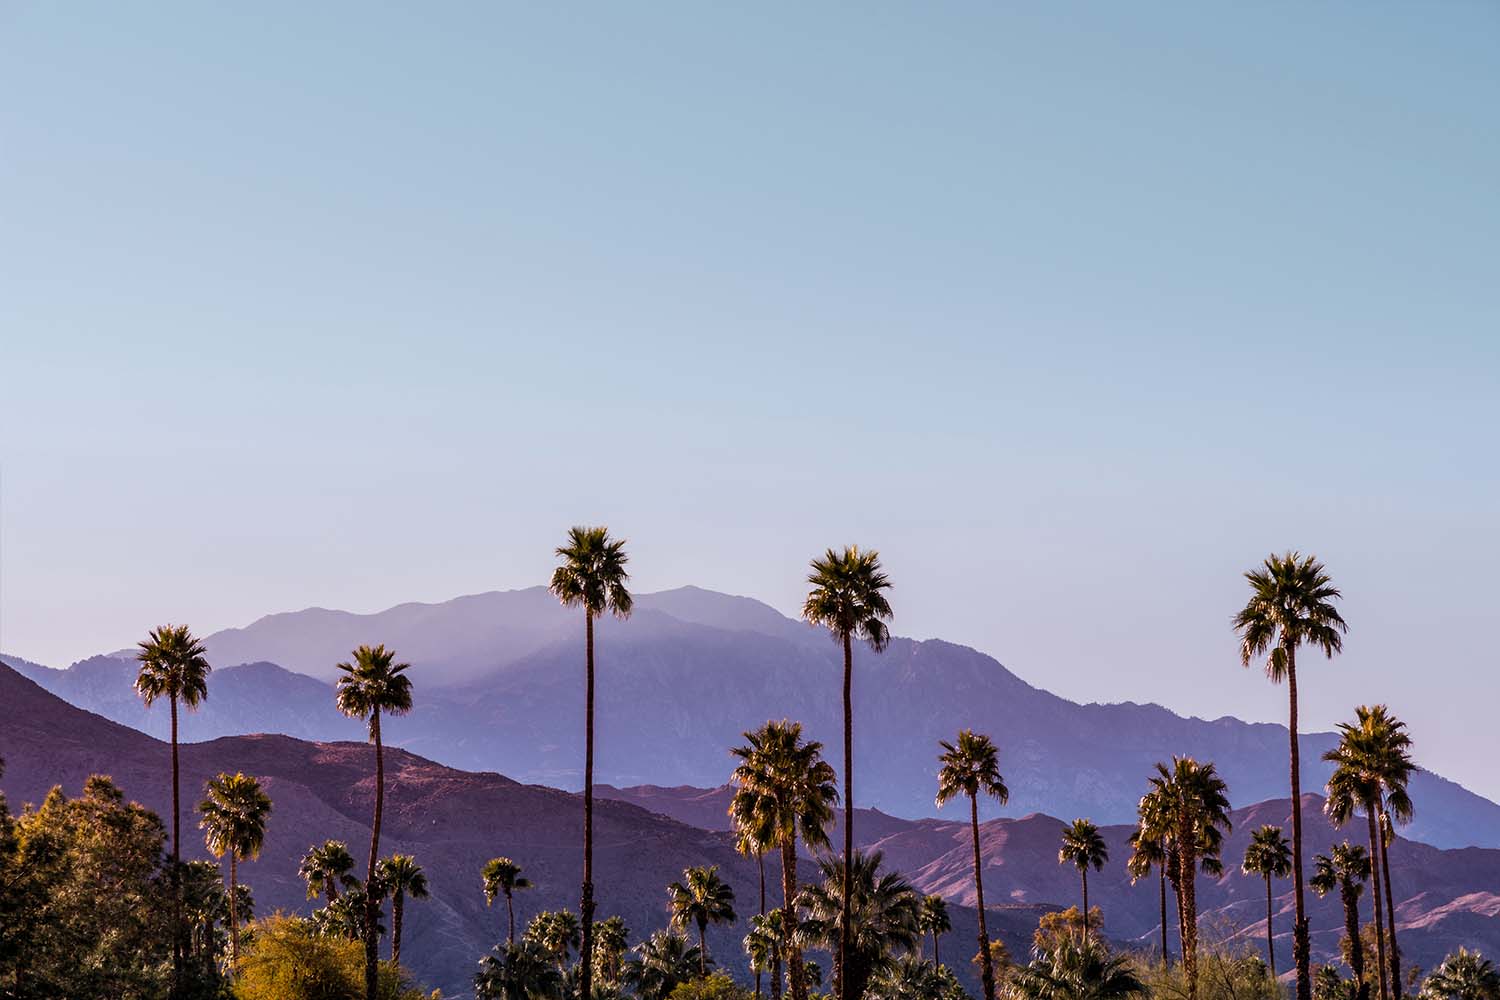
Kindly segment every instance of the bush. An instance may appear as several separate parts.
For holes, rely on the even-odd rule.
[[[364,1000],[364,952],[362,943],[341,937],[319,934],[309,921],[277,914],[254,924],[249,946],[242,953],[232,993],[236,1000]],[[381,1000],[426,1000],[426,995],[413,988],[400,968],[389,962],[380,962],[378,994]]]
[[[736,984],[728,975],[721,972],[714,972],[707,977],[678,985],[669,995],[668,1000],[745,1000],[752,995]]]

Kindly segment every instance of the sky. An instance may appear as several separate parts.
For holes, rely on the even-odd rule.
[[[1241,574],[1274,550],[1316,552],[1341,588],[1350,631],[1343,656],[1302,668],[1303,725],[1328,728],[1362,702],[1384,701],[1411,724],[1420,762],[1496,798],[1500,512],[1500,8],[1491,3],[1041,4],[61,4],[0,0],[0,649],[54,666],[130,644],[164,620],[206,632],[307,605],[361,610],[544,582],[567,525],[604,522],[628,541],[639,590],[696,584],[798,609],[807,559],[833,544],[877,547],[893,579],[897,633],[973,644],[1033,683],[1082,701],[1155,700],[1185,714],[1285,720],[1285,691],[1240,666],[1229,619],[1247,595]]]

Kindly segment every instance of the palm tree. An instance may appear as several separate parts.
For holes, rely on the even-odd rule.
[[[804,603],[803,616],[809,623],[826,627],[841,645],[843,654],[844,770],[844,834],[845,882],[851,878],[854,808],[852,782],[852,640],[861,638],[877,653],[885,648],[889,640],[888,620],[894,615],[884,593],[892,585],[881,567],[878,552],[847,545],[841,553],[830,548],[822,558],[813,559],[807,581],[812,587]],[[841,916],[839,954],[845,952],[850,930],[850,913]],[[835,993],[839,1000],[852,1000],[836,978]]]
[[[680,934],[660,929],[635,948],[638,957],[626,962],[622,979],[643,1000],[665,1000],[679,985],[691,981],[703,962],[699,950]]]
[[[626,586],[629,578],[625,568],[628,558],[624,550],[625,540],[612,540],[605,527],[577,527],[570,529],[567,544],[554,550],[563,563],[555,569],[550,582],[550,590],[564,606],[584,608],[586,628],[586,655],[583,878],[580,908],[582,923],[582,954],[592,954],[592,924],[595,905],[592,882],[594,721],[595,687],[595,620],[609,611],[622,620],[629,617],[634,601]],[[592,977],[588,962],[581,969],[580,996],[590,997]]]
[[[251,860],[258,858],[264,842],[267,819],[272,807],[271,799],[265,795],[256,779],[237,772],[233,775],[221,773],[206,784],[206,798],[198,805],[202,816],[199,826],[205,831],[206,847],[216,857],[230,856],[230,908],[231,968],[236,967],[238,958],[237,889],[237,864],[240,859]]]
[[[880,871],[883,858],[880,852],[856,852],[850,865],[832,857],[818,861],[823,881],[804,887],[798,898],[809,913],[800,930],[806,941],[835,955],[834,980],[842,985],[848,998],[862,998],[871,980],[890,967],[896,952],[914,951],[920,942],[919,914],[921,897],[901,873]],[[841,936],[845,913],[849,915],[850,935]],[[841,941],[846,945],[842,960],[834,950]],[[852,881],[845,883],[844,871],[852,871]]]
[[[784,956],[790,970],[791,1000],[808,1000],[807,983],[802,959],[796,903],[798,889],[796,844],[799,836],[811,850],[830,846],[826,830],[838,800],[835,772],[821,756],[822,743],[802,740],[802,725],[782,720],[743,734],[747,745],[731,749],[731,754],[739,760],[731,778],[736,787],[728,810],[737,828],[763,831],[767,843],[777,844],[781,854],[786,944]]]
[[[397,716],[408,714],[412,707],[412,685],[405,673],[410,664],[395,662],[395,653],[381,645],[374,647],[363,645],[353,651],[353,662],[336,665],[341,673],[336,686],[336,705],[348,717],[368,720],[369,736],[376,746],[376,793],[366,882],[365,979],[367,1000],[375,1000],[377,988],[377,934],[381,894],[377,888],[378,853],[383,811],[384,777],[381,714]]]
[[[734,891],[717,875],[717,866],[700,866],[684,869],[684,882],[674,881],[668,885],[667,891],[672,928],[685,931],[689,925],[697,927],[699,942],[700,978],[707,978],[707,964],[706,931],[710,923],[733,923],[737,918],[733,907]]]
[[[507,857],[495,857],[486,862],[481,873],[486,905],[490,906],[498,896],[503,895],[507,906],[507,944],[513,944],[515,939],[515,924],[513,904],[514,892],[532,888],[532,882],[523,875],[521,867]]]
[[[1346,842],[1331,849],[1331,855],[1317,855],[1314,860],[1314,872],[1309,881],[1310,887],[1321,897],[1335,890],[1339,891],[1345,918],[1345,931],[1350,950],[1349,962],[1355,979],[1358,999],[1363,1000],[1368,994],[1358,912],[1358,899],[1371,872],[1369,857],[1362,847]]]
[[[1138,826],[1128,839],[1133,852],[1127,862],[1127,868],[1133,883],[1149,875],[1153,867],[1158,871],[1161,933],[1161,952],[1163,967],[1169,966],[1166,888],[1169,877],[1176,884],[1175,854],[1168,847],[1168,830],[1170,819],[1163,807],[1164,800],[1156,793],[1147,793],[1138,803]]]
[[[1392,991],[1398,999],[1401,995],[1399,954],[1396,940],[1393,896],[1391,892],[1387,850],[1393,818],[1408,823],[1413,807],[1406,788],[1417,768],[1410,755],[1412,742],[1404,724],[1383,705],[1356,707],[1356,722],[1339,724],[1340,742],[1323,756],[1336,767],[1329,781],[1325,810],[1335,825],[1345,825],[1358,808],[1366,814],[1374,889],[1378,950],[1382,986],[1386,980],[1387,959]],[[1385,905],[1382,911],[1382,889]]]
[[[1065,937],[1058,945],[1016,972],[1012,981],[1014,995],[1027,1000],[1119,1000],[1148,994],[1147,988],[1136,974],[1129,960],[1122,956],[1111,956],[1106,948],[1085,935],[1081,937]]]
[[[939,936],[950,931],[952,927],[946,901],[941,895],[929,894],[922,899],[919,915],[919,927],[923,932],[931,935],[934,950],[933,963],[935,967],[941,965],[939,954]]]
[[[1008,790],[998,768],[998,750],[988,736],[966,729],[960,731],[955,743],[940,741],[941,749],[936,804],[940,807],[960,795],[967,796],[970,802],[973,860],[978,919],[978,940],[982,982],[985,1000],[995,1000],[995,978],[987,931],[983,890],[977,799],[982,792],[1004,804],[1008,799]]]
[[[759,907],[758,914],[763,917],[767,913],[765,870],[765,855],[772,847],[772,832],[766,828],[756,829],[741,827],[736,822],[736,851],[743,856],[754,857],[757,864],[759,884]],[[758,998],[761,994],[761,978],[763,970],[753,969],[755,980],[755,994]]]
[[[578,917],[569,910],[540,912],[532,918],[525,933],[525,938],[535,942],[554,958],[560,971],[565,969],[572,950],[580,946],[580,927]]]
[[[475,995],[482,1000],[540,1000],[563,997],[564,977],[547,952],[535,942],[523,940],[495,946],[480,962],[480,970],[475,979]]]
[[[172,996],[178,996],[180,985],[184,929],[181,915],[180,858],[180,776],[178,742],[178,704],[193,710],[207,698],[207,678],[212,669],[206,658],[206,649],[187,627],[168,624],[152,630],[145,641],[138,644],[139,671],[134,686],[147,708],[162,696],[169,699],[172,778],[172,875],[174,916]]]
[[[781,1000],[782,960],[786,942],[784,911],[778,909],[751,917],[750,930],[743,940],[743,946],[758,981],[762,972],[771,973],[771,993],[773,1000]]]
[[[424,899],[429,897],[428,882],[425,874],[412,855],[395,854],[379,863],[378,881],[383,890],[391,893],[393,902],[392,925],[392,944],[391,961],[399,966],[401,945],[404,904],[405,898]]]
[[[1269,967],[1272,979],[1276,979],[1272,919],[1272,878],[1287,878],[1291,873],[1291,849],[1280,828],[1273,825],[1264,825],[1253,832],[1251,842],[1246,849],[1241,868],[1243,874],[1263,876],[1266,887],[1266,933]]]
[[[1101,870],[1108,857],[1108,848],[1097,826],[1087,819],[1079,818],[1064,830],[1058,860],[1060,864],[1072,863],[1079,870],[1082,881],[1082,912],[1084,916],[1084,935],[1088,935],[1089,914],[1087,876],[1087,870],[1091,865],[1096,872]]]
[[[354,862],[344,843],[336,840],[329,840],[320,845],[313,845],[304,856],[299,867],[298,875],[307,882],[307,899],[314,899],[325,894],[331,903],[339,898],[339,887],[348,888],[358,884],[352,873]]]
[[[1309,929],[1305,912],[1296,654],[1303,644],[1321,650],[1328,659],[1340,651],[1347,625],[1332,602],[1342,596],[1332,584],[1323,564],[1314,557],[1290,552],[1267,557],[1261,568],[1244,573],[1253,593],[1245,606],[1234,617],[1233,624],[1241,639],[1240,653],[1243,666],[1264,655],[1266,674],[1273,683],[1287,682],[1289,698],[1289,739],[1294,899],[1294,924],[1293,945],[1297,982],[1297,1000],[1311,1000],[1310,948]]]
[[[616,985],[620,980],[623,970],[622,961],[629,944],[630,932],[622,916],[614,915],[596,924],[593,959],[601,981],[605,984]]]
[[[1461,946],[1457,952],[1448,955],[1423,983],[1422,995],[1433,1000],[1500,1000],[1500,977],[1492,963],[1477,952],[1469,952]]]
[[[1196,874],[1201,858],[1214,856],[1223,831],[1231,827],[1227,789],[1212,763],[1201,764],[1188,757],[1174,757],[1172,768],[1158,762],[1156,776],[1151,779],[1153,793],[1161,797],[1160,805],[1168,819],[1169,837],[1176,851],[1178,863],[1183,962],[1188,982],[1188,1000],[1197,1000],[1197,923]]]

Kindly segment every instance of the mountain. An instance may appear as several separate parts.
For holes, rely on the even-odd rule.
[[[516,896],[518,924],[542,909],[576,908],[581,872],[582,801],[576,794],[515,781],[497,774],[457,771],[396,748],[387,751],[387,792],[381,851],[414,853],[428,874],[432,896],[407,906],[402,954],[423,982],[454,998],[468,995],[476,962],[504,933],[504,910],[485,907],[478,874],[486,859],[504,853],[521,863],[538,888]],[[331,837],[344,840],[357,859],[367,854],[373,795],[373,749],[364,743],[314,743],[283,736],[254,735],[222,738],[180,747],[184,803],[194,802],[207,779],[224,770],[256,774],[274,803],[261,859],[241,865],[241,877],[253,887],[259,913],[310,911],[297,870],[306,848]],[[14,810],[40,801],[54,784],[76,795],[90,773],[110,774],[127,795],[166,817],[170,808],[170,752],[166,743],[70,705],[0,664],[0,756],[7,762],[2,786]],[[624,802],[599,801],[595,811],[597,893],[601,917],[619,913],[638,939],[666,924],[665,887],[689,865],[713,864],[737,890],[741,914],[753,913],[758,897],[756,865],[735,852],[728,834],[696,828]],[[1028,905],[1000,910],[997,924],[1011,948],[1022,948],[1039,914],[1052,907]],[[710,948],[728,968],[743,972],[744,922],[710,932]],[[187,859],[207,858],[192,818],[185,814],[183,853]],[[955,932],[974,938],[974,910],[955,909]],[[780,897],[772,885],[771,906]]]
[[[395,737],[404,748],[455,767],[497,771],[569,789],[580,785],[582,619],[539,588],[466,597],[439,604],[407,604],[367,616],[315,609],[266,617],[245,628],[212,634],[206,641],[215,663],[268,662],[288,670],[263,670],[253,698],[225,687],[221,715],[216,690],[202,713],[184,719],[185,738],[287,730],[311,740],[350,738],[347,722],[317,707],[318,693],[301,673],[323,681],[358,642],[384,642],[412,663],[418,703]],[[882,655],[857,646],[854,695],[860,803],[900,816],[933,816],[937,741],[970,726],[995,736],[1012,796],[1008,812],[1090,817],[1101,823],[1129,822],[1153,764],[1178,753],[1215,761],[1237,803],[1286,795],[1286,729],[1279,725],[1185,718],[1153,704],[1076,704],[1025,682],[988,655],[950,642],[896,638]],[[730,771],[729,749],[744,731],[772,718],[799,718],[812,736],[836,747],[841,739],[840,659],[828,636],[757,601],[692,588],[640,595],[630,621],[602,620],[598,630],[598,779],[615,785],[718,786]],[[1406,834],[1439,847],[1500,846],[1500,806],[1424,771],[1412,783],[1418,813]],[[120,721],[148,726],[129,691],[130,664],[113,673],[86,660],[67,671],[29,671],[39,683],[76,704]],[[1335,742],[1330,732],[1302,735],[1305,788],[1319,790],[1329,771],[1319,756]],[[82,669],[90,678],[77,683],[58,676]]]

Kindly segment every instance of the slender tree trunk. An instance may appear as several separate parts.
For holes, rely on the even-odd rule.
[[[808,1000],[808,990],[802,963],[802,952],[797,940],[799,922],[794,902],[797,892],[797,878],[795,842],[791,840],[784,840],[781,845],[782,874],[784,901],[783,935],[786,942],[786,956],[789,972],[791,1000]]]
[[[593,779],[595,680],[594,622],[592,613],[586,610],[586,734],[584,792],[584,849],[580,912],[582,928],[580,956],[592,956],[594,903],[592,877],[593,819]],[[580,998],[591,998],[592,971],[591,961],[580,960]]]
[[[511,892],[507,890],[506,895],[508,918],[507,924],[508,930],[507,942],[508,946],[513,946],[514,942],[514,929],[515,925],[513,907],[513,897]]]
[[[404,894],[398,889],[393,895],[393,911],[391,960],[394,964],[399,965],[401,944],[404,902]]]
[[[1379,819],[1381,868],[1386,904],[1386,916],[1389,940],[1388,945],[1388,959],[1391,971],[1391,988],[1394,1000],[1401,1000],[1403,994],[1402,990],[1400,956],[1397,940],[1396,920],[1386,839],[1385,834],[1387,817],[1382,796],[1377,802],[1377,814]]]
[[[1371,881],[1376,938],[1377,980],[1380,1000],[1387,1000],[1388,996],[1386,951],[1385,946],[1385,930],[1379,860],[1380,848],[1375,809],[1373,803],[1365,803],[1370,843]]]
[[[379,910],[379,896],[376,883],[377,862],[383,813],[384,769],[379,707],[375,707],[371,715],[371,734],[374,740],[376,755],[376,781],[374,814],[365,888],[365,974],[366,1000],[376,1000],[378,985],[377,927]]]
[[[760,850],[756,854],[759,878],[759,915],[764,918],[766,911],[766,893],[764,851]],[[758,967],[755,973],[755,982],[754,995],[759,998],[762,994],[762,974]]]
[[[1083,913],[1083,922],[1084,938],[1086,942],[1089,937],[1089,910],[1088,901],[1087,870],[1086,865],[1081,870]]]
[[[852,787],[852,646],[850,633],[846,632],[842,635],[844,664],[843,688],[844,732],[844,809],[845,813],[844,834],[843,882],[844,886],[840,920],[838,968],[835,978],[835,989],[838,1000],[849,1000],[844,989],[844,975],[847,970],[848,946],[851,918],[852,868],[854,805]]]
[[[993,965],[987,930],[982,880],[982,868],[977,807],[977,795],[970,795],[971,805],[971,824],[978,921],[978,940],[984,1000],[994,1000],[995,992],[995,983]]]
[[[331,903],[338,899],[337,887],[337,880],[330,874],[324,878],[325,893]]]
[[[1276,977],[1276,969],[1274,951],[1272,918],[1273,912],[1271,878],[1269,872],[1265,875],[1266,887],[1266,935],[1268,954],[1268,960],[1271,977],[1274,981]]]
[[[1182,959],[1188,986],[1188,1000],[1197,1000],[1197,945],[1196,868],[1195,846],[1183,843],[1179,845],[1180,885],[1182,908]],[[1191,832],[1191,825],[1184,816],[1179,824],[1179,841],[1183,841],[1182,832]]]
[[[173,946],[172,997],[179,997],[182,959],[182,903],[180,862],[180,776],[178,742],[178,714],[176,693],[169,696],[171,736],[173,823],[172,848]]]
[[[1293,848],[1294,912],[1293,947],[1297,986],[1296,991],[1297,1000],[1311,1000],[1310,945],[1309,927],[1305,909],[1305,895],[1303,875],[1303,828],[1300,795],[1300,752],[1298,738],[1298,701],[1294,645],[1285,645],[1289,702],[1290,778],[1292,805]]]
[[[229,853],[230,859],[230,885],[229,912],[231,951],[230,966],[232,970],[237,968],[238,960],[238,928],[236,898],[237,894],[237,853],[232,847]]]
[[[1357,984],[1357,1000],[1368,1000],[1368,984],[1365,973],[1362,942],[1359,933],[1359,923],[1357,905],[1358,898],[1350,884],[1340,884],[1345,918],[1345,930],[1350,942],[1350,967]]]
[[[1168,947],[1167,902],[1166,898],[1167,888],[1167,877],[1165,869],[1166,852],[1162,852],[1163,863],[1159,867],[1160,912],[1161,918],[1161,951],[1164,969],[1170,966]]]
[[[707,956],[706,943],[706,924],[700,923],[698,927],[700,943],[699,968],[700,979],[706,978],[706,960]]]
[[[932,932],[932,937],[934,952],[934,968],[941,968],[939,949],[939,935],[935,926]]]

